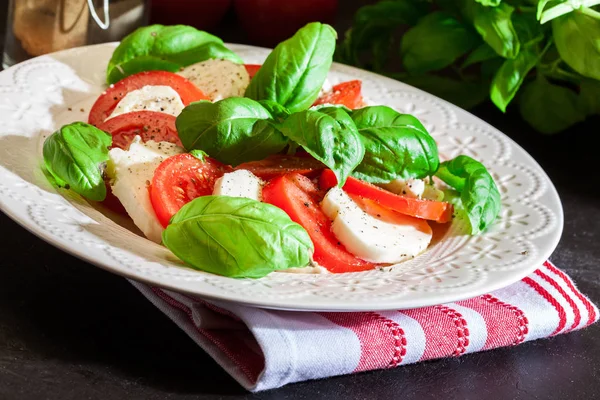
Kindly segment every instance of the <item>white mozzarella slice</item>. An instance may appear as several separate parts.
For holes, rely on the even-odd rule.
[[[107,119],[123,114],[136,111],[153,111],[166,113],[175,116],[180,114],[184,107],[181,99],[179,95],[174,89],[169,86],[154,86],[148,85],[139,89],[131,91],[124,96]]]
[[[229,97],[243,97],[250,80],[249,76],[244,66],[227,60],[212,59],[190,65],[178,73],[192,82],[207,96],[213,101],[217,101]]]
[[[149,141],[142,143],[140,137],[137,135],[127,151],[119,148],[110,149],[106,172],[111,179],[111,189],[115,196],[119,199],[137,227],[142,231],[147,238],[160,244],[163,228],[157,218],[151,203],[148,188],[153,178],[155,170],[162,161],[175,154],[183,153],[184,149],[172,143]]]
[[[229,173],[225,174],[215,182],[213,193],[215,195],[221,195],[233,197],[244,197],[259,201],[262,201],[262,190],[264,183],[261,179],[257,177],[251,172],[247,170],[242,169]]]
[[[405,181],[401,179],[397,179],[387,183],[379,184],[379,186],[393,193],[407,196],[415,198],[422,198],[432,200],[443,201],[444,195],[442,191],[420,179],[409,179]]]
[[[432,230],[425,220],[403,215],[383,208],[372,202],[365,200],[358,203],[340,188],[335,187],[328,192],[322,203],[323,212],[332,220],[332,231],[349,252],[362,259],[377,263],[394,263],[409,259],[421,253],[427,248],[432,236]]]

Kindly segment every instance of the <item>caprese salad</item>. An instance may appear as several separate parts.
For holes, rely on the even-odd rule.
[[[465,155],[440,163],[436,143],[418,119],[383,105],[367,106],[362,97],[360,80],[345,82],[332,87],[326,83],[336,43],[336,33],[328,24],[310,23],[274,49],[262,65],[246,65],[216,37],[187,26],[147,26],[127,36],[115,50],[107,68],[108,87],[97,99],[86,122],[67,124],[46,139],[43,149],[44,165],[57,186],[66,187],[91,200],[103,202],[115,211],[127,213],[148,239],[163,244],[190,267],[226,276],[258,278],[279,270],[341,273],[367,270],[394,264],[414,257],[426,250],[432,238],[431,224],[449,224],[456,212],[464,213],[474,235],[486,229],[495,219],[500,209],[500,194],[490,174],[481,163]],[[451,204],[435,182],[444,182],[447,189],[460,193]]]

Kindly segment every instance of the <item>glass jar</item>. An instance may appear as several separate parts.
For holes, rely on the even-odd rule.
[[[6,68],[29,58],[61,50],[85,45],[119,40],[137,28],[147,23],[149,9],[148,0],[10,0],[8,12],[7,28],[3,58],[3,67]]]

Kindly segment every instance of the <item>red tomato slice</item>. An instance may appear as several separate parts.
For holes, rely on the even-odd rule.
[[[140,135],[143,142],[150,140],[158,141],[167,141],[182,146],[175,125],[176,117],[165,113],[150,111],[138,111],[119,115],[100,124],[98,128],[112,135],[113,139],[112,147],[118,147],[126,150],[136,135]]]
[[[245,64],[244,66],[246,69],[251,79],[254,77],[262,65],[256,64]]]
[[[352,110],[363,106],[363,100],[361,91],[362,83],[360,80],[354,80],[352,81],[344,82],[334,86],[331,91],[318,98],[313,105],[326,104],[337,104],[344,105]]]
[[[156,169],[149,189],[151,202],[154,210],[160,223],[166,228],[172,216],[190,201],[198,197],[212,194],[215,182],[219,178],[225,173],[231,171],[231,167],[207,157],[203,162],[189,153],[172,156],[166,159]]]
[[[255,175],[264,180],[269,180],[275,177],[289,173],[297,173],[311,177],[316,177],[326,166],[314,158],[304,156],[272,155],[263,160],[249,162],[238,165],[235,169],[245,169],[250,171]]]
[[[453,211],[453,207],[450,203],[437,201],[414,198],[395,194],[369,183],[361,181],[350,176],[342,188],[350,195],[356,195],[376,202],[382,206],[406,215],[434,221],[441,223],[449,222],[452,218]],[[333,171],[328,169],[323,171],[320,178],[320,185],[322,190],[327,190],[337,184],[337,179]]]
[[[323,197],[317,186],[308,178],[295,172],[277,177],[269,182],[263,190],[263,201],[274,205],[285,211],[291,219],[305,228],[314,244],[315,250],[313,257],[315,261],[333,273],[352,272],[374,269],[376,265],[358,258],[348,252],[331,231],[331,221],[321,210],[319,203]]]
[[[99,126],[112,112],[123,97],[128,93],[148,85],[155,86],[160,85],[172,87],[179,95],[184,105],[187,105],[192,102],[202,100],[208,100],[208,97],[190,81],[183,77],[174,73],[166,71],[145,71],[127,77],[108,88],[96,101],[92,107],[88,119],[88,123],[95,126]]]

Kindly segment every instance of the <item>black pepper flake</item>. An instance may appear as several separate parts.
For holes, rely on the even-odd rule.
[[[304,202],[304,206],[307,207],[311,206],[310,205],[308,202]]]
[[[69,106],[68,111],[72,111],[72,108],[70,107]]]
[[[528,251],[523,251],[519,254],[524,255],[528,255]]]
[[[83,107],[82,109],[81,107],[80,112],[84,112],[85,111]]]
[[[377,217],[381,217],[381,214],[377,214],[376,213]]]

